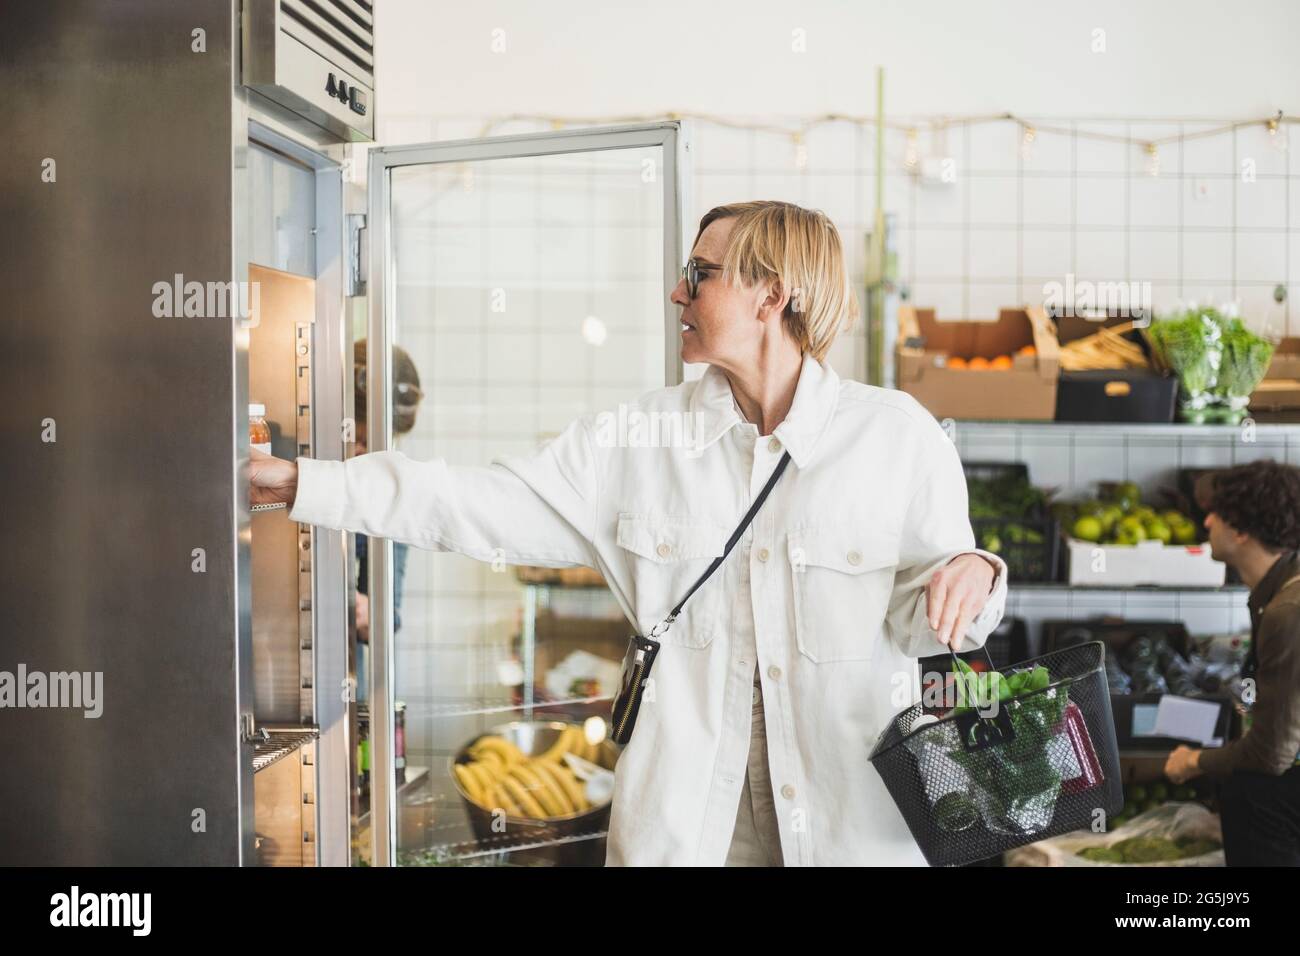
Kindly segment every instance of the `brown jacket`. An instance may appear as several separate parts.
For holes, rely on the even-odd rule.
[[[1279,775],[1296,765],[1300,749],[1300,559],[1293,550],[1283,554],[1252,591],[1248,601],[1252,622],[1252,653],[1257,663],[1251,729],[1240,739],[1219,748],[1202,750],[1199,766],[1208,773],[1225,774],[1240,770]]]

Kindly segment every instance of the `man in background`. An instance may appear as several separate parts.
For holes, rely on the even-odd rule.
[[[1250,590],[1251,642],[1243,671],[1248,727],[1244,737],[1219,748],[1200,750],[1180,745],[1168,758],[1164,773],[1177,784],[1204,773],[1225,777],[1220,800],[1226,864],[1230,866],[1300,866],[1300,563],[1296,560],[1300,539],[1300,472],[1295,467],[1264,460],[1204,475],[1196,487],[1197,501],[1205,511],[1212,556],[1234,567]]]

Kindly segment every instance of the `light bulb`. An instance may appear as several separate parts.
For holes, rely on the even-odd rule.
[[[1146,145],[1147,158],[1145,168],[1146,173],[1153,177],[1159,176],[1160,170],[1160,159],[1157,146],[1153,142]]]
[[[1036,136],[1036,130],[1031,125],[1025,125],[1020,146],[1020,154],[1023,160],[1028,161],[1032,159],[1033,153],[1033,146]]]
[[[807,168],[808,162],[807,149],[801,132],[795,132],[792,137],[794,145],[794,156],[796,169],[802,171]]]
[[[915,170],[919,163],[918,135],[916,128],[909,128],[906,133],[906,144],[904,160],[904,166],[909,171]]]
[[[1278,152],[1285,153],[1288,148],[1288,135],[1281,122],[1282,115],[1280,110],[1278,116],[1267,121],[1267,125],[1270,146]]]

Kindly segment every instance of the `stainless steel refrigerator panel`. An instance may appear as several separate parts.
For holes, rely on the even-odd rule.
[[[5,400],[1,404],[5,600],[0,603],[0,672],[83,673],[102,680],[102,713],[90,717],[85,706],[4,708],[0,715],[7,764],[0,778],[0,864],[236,864],[240,845],[240,747],[237,734],[236,592],[238,463],[247,446],[246,409],[235,408],[237,357],[230,316],[187,316],[173,297],[176,280],[226,284],[237,277],[232,264],[232,10],[230,0],[49,0],[0,5],[0,81],[15,91],[7,116],[9,155],[0,172],[7,240],[0,258],[0,281],[9,296],[0,341]],[[201,29],[205,53],[192,50]]]

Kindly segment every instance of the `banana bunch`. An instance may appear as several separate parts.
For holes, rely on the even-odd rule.
[[[599,746],[588,742],[580,726],[567,726],[547,752],[534,757],[527,756],[512,742],[500,736],[492,735],[481,738],[469,748],[470,762],[453,764],[453,770],[461,787],[473,802],[489,812],[502,807],[509,816],[540,819],[562,817],[590,809],[591,805],[585,795],[583,784],[563,761],[564,754],[569,753],[599,763]]]

